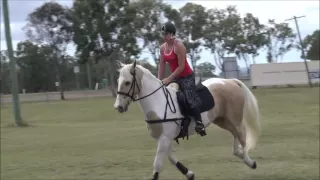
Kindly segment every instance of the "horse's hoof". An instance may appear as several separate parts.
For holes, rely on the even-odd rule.
[[[159,178],[159,173],[157,171],[153,176],[151,180],[158,180]]]
[[[189,180],[195,180],[195,178],[194,174],[189,178],[187,179]]]
[[[254,162],[252,166],[252,169],[256,169],[257,167],[257,165],[255,161]]]
[[[187,179],[189,180],[195,180],[195,176],[193,175],[189,178]]]

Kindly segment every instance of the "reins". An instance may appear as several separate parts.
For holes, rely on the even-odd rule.
[[[171,94],[164,84],[163,84],[158,88],[151,93],[145,96],[141,97],[137,99],[134,98],[135,90],[136,85],[138,89],[138,92],[140,92],[140,88],[137,83],[135,74],[136,75],[135,71],[131,73],[132,75],[133,76],[131,85],[129,90],[127,93],[119,91],[117,93],[131,98],[131,100],[135,102],[148,97],[152,95],[158,91],[158,90],[162,89],[164,94],[166,98],[166,105],[164,115],[164,119],[152,120],[145,120],[147,123],[152,124],[168,122],[174,122],[177,124],[179,124],[175,121],[179,120],[183,120],[185,119],[184,117],[178,118],[173,118],[167,119],[167,110],[168,106],[169,108],[172,113],[176,113],[176,108],[172,98]],[[171,103],[170,105],[169,99],[170,98]],[[130,95],[130,93],[132,89],[132,93]],[[172,107],[171,105],[172,103]]]

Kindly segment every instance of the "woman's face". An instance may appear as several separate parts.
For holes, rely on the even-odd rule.
[[[172,39],[172,35],[173,37],[172,33],[164,32],[163,34],[162,32],[162,37],[165,42],[166,42]]]

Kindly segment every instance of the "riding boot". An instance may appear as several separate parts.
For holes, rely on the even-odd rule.
[[[205,136],[206,134],[205,128],[202,122],[201,114],[199,109],[198,108],[194,108],[192,109],[195,117],[196,127],[195,126],[195,131],[202,136]]]

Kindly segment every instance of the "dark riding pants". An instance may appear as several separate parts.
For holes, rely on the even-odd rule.
[[[195,77],[194,73],[191,74],[191,75],[183,77],[176,78],[175,81],[178,82],[178,83],[180,87],[184,93],[186,97],[188,103],[190,107],[190,108],[195,109],[199,109],[199,108],[201,105],[201,100],[198,96],[196,92]]]

